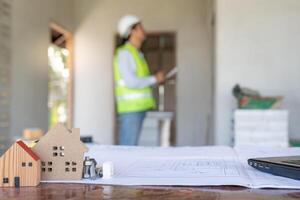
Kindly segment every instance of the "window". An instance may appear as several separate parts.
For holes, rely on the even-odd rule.
[[[77,163],[73,161],[72,164],[73,166],[77,165]]]
[[[48,166],[52,166],[52,162],[50,160],[48,163]]]
[[[6,184],[4,183],[9,183],[9,178],[5,177],[4,179],[3,177],[3,183]]]
[[[28,165],[30,167],[32,167],[32,162],[29,162]]]
[[[72,171],[75,172],[76,172],[76,168],[72,168]]]
[[[52,172],[52,168],[48,168],[48,172]]]
[[[68,172],[70,171],[69,168],[65,168],[65,171]]]
[[[26,163],[24,162],[22,162],[22,167],[26,167]]]
[[[44,168],[42,168],[42,172],[45,172],[47,170]]]
[[[43,162],[45,161],[41,162],[42,166],[45,166],[45,162]]]
[[[65,165],[68,166],[70,165],[70,162],[65,162]]]
[[[57,157],[58,155],[62,157],[64,157],[64,151],[65,147],[63,146],[58,146],[60,147],[54,146],[53,146],[52,150],[53,148],[53,157]]]

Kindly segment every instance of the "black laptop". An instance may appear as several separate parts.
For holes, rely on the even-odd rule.
[[[257,169],[263,172],[269,173],[275,175],[286,177],[298,180],[300,180],[300,156],[287,156],[285,157],[274,157],[258,158],[254,158],[248,159],[248,164],[256,169]]]

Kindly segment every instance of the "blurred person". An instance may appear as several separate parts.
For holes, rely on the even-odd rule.
[[[141,50],[141,47],[146,38],[146,34],[140,19],[138,17],[130,15],[126,15],[119,20],[118,27],[118,32],[122,40],[121,44],[117,49],[114,58],[114,68],[115,92],[119,125],[119,145],[137,145],[141,131],[143,122],[147,111],[154,109],[157,106],[153,95],[152,86],[163,83],[165,80],[165,76],[162,70],[151,76],[148,65]]]

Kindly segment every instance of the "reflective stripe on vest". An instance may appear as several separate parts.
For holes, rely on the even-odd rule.
[[[126,50],[130,52],[134,59],[136,64],[136,73],[137,77],[146,77],[150,75],[149,69],[147,64],[144,58],[140,54],[138,50],[130,44],[128,43],[117,49],[117,51],[114,60],[114,66],[115,88],[115,92],[117,104],[117,109],[118,113],[136,112],[149,110],[155,108],[155,100],[154,100],[151,87],[147,87],[140,89],[132,89],[126,86],[125,82],[122,78],[120,72],[118,58],[118,54],[120,50]]]
[[[137,99],[147,98],[151,98],[152,96],[152,94],[150,93],[143,93],[137,94],[139,93],[134,93],[132,94],[128,94],[121,96],[117,96],[117,101],[123,101]]]
[[[116,86],[126,86],[126,84],[124,80],[120,80],[115,82]]]

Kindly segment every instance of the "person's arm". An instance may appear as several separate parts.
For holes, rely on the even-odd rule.
[[[126,86],[133,89],[141,89],[150,86],[155,85],[157,82],[155,76],[142,77],[138,77],[136,74],[137,67],[133,57],[127,50],[122,50],[124,51],[119,52],[118,59],[121,76],[122,80],[123,79]]]

